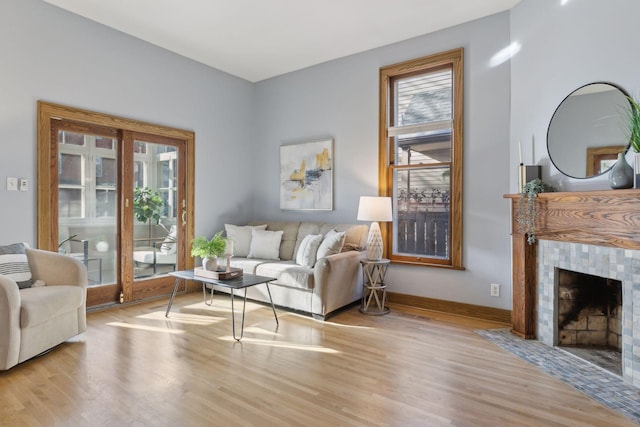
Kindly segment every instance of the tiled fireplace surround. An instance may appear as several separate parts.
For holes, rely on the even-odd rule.
[[[640,388],[640,250],[636,250],[548,240],[538,240],[537,250],[537,339],[549,346],[557,345],[556,311],[557,307],[557,293],[555,279],[555,267],[622,281],[622,330],[623,334],[622,349],[622,368],[624,381]]]

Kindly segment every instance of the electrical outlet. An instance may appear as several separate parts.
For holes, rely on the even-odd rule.
[[[490,295],[493,297],[499,297],[500,295],[500,285],[498,284],[492,283],[490,286]]]
[[[7,186],[7,190],[10,191],[17,191],[18,189],[18,179],[15,177],[7,177],[7,182],[6,180]]]
[[[19,182],[19,190],[24,192],[28,191],[29,188],[28,181],[27,179],[20,179]]]

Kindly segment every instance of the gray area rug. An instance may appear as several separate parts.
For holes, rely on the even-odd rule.
[[[623,382],[622,378],[610,372],[559,348],[550,347],[536,340],[524,340],[510,333],[508,329],[476,330],[479,335],[564,382],[597,401],[635,421],[640,424],[640,390],[629,384]]]

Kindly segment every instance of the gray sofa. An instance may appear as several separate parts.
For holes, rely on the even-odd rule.
[[[362,295],[362,278],[360,262],[364,255],[368,231],[368,226],[359,224],[330,224],[315,222],[270,222],[255,221],[247,224],[251,226],[266,225],[266,231],[283,231],[279,249],[279,260],[234,256],[230,262],[233,267],[242,268],[243,272],[277,278],[269,285],[273,300],[276,305],[310,314],[315,318],[324,320],[334,312],[360,299]],[[339,252],[317,259],[312,267],[296,264],[296,254],[306,235],[325,235],[332,230],[345,233],[344,244]],[[247,296],[252,299],[265,302],[269,301],[266,286],[255,286],[248,289]],[[214,289],[227,292],[223,287]]]
[[[0,370],[6,370],[47,350],[86,330],[86,300],[87,272],[83,263],[75,258],[52,252],[34,249],[25,249],[33,280],[42,280],[46,286],[32,287],[20,289],[13,279],[0,275]]]

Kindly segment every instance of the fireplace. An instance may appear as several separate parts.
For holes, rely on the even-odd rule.
[[[558,293],[557,326],[558,346],[576,346],[600,348],[609,348],[621,350],[622,346],[622,292],[621,281],[564,269],[556,268],[556,288]]]
[[[622,281],[560,268],[555,268],[555,288],[557,292],[556,328],[557,344],[576,356],[591,362],[617,375],[622,375],[621,351],[622,347]]]
[[[622,358],[622,376],[624,381],[640,388],[640,189],[540,193],[536,199],[536,214],[535,233],[538,240],[536,245],[528,245],[528,236],[518,228],[518,208],[521,198],[519,194],[504,196],[511,199],[512,225],[512,262],[513,290],[512,331],[523,338],[536,339],[550,346],[557,346],[559,342],[558,320],[557,315],[559,303],[555,269],[563,269],[619,281],[621,285],[621,307],[615,317],[621,319],[620,335],[617,339]]]
[[[633,301],[640,302],[640,282],[637,277],[640,272],[640,251],[566,242],[539,240],[537,247],[537,338],[549,346],[559,346],[597,364],[599,359],[610,359],[615,352],[622,362],[613,361],[618,365],[617,369],[606,368],[621,375],[625,381],[640,387],[640,364],[634,353],[639,350],[640,327],[634,328],[635,311]],[[590,352],[585,353],[582,347],[588,347]],[[602,349],[609,352],[603,357]]]

